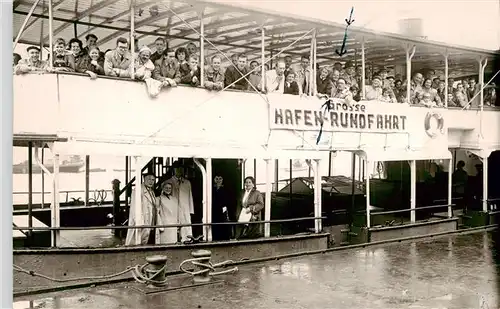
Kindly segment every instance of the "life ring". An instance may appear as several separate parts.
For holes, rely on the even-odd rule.
[[[428,112],[425,118],[424,124],[425,130],[428,136],[432,138],[434,138],[439,134],[437,133],[444,134],[444,119],[442,115],[440,113],[436,112]],[[430,124],[431,120],[432,119],[436,119],[438,124],[437,129],[433,129]]]

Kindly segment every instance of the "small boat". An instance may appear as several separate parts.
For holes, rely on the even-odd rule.
[[[307,171],[309,168],[309,166],[300,160],[296,159],[292,164],[292,168],[291,171],[294,172]],[[287,168],[283,168],[286,172],[290,172],[290,168],[288,166]]]
[[[59,173],[76,173],[80,172],[85,165],[85,162],[80,156],[76,155],[72,156],[67,160],[62,161],[59,167]],[[27,174],[29,170],[29,165],[28,160],[23,161],[23,162],[13,165],[13,174]],[[41,174],[41,168],[36,164],[32,164],[32,174]],[[48,162],[44,162],[44,166],[48,169],[49,172],[53,172],[54,168],[51,160],[46,161]]]

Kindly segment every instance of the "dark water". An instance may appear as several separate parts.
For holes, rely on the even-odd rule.
[[[26,297],[15,299],[14,308],[106,308],[135,308],[207,308],[220,309],[281,308],[285,309],[306,308],[413,308],[499,308],[499,294],[497,288],[496,264],[493,254],[492,233],[482,232],[473,234],[451,236],[431,239],[410,243],[400,243],[357,250],[341,251],[286,260],[241,266],[238,273],[220,276],[216,279],[225,279],[223,283],[194,288],[148,295],[131,289],[137,283],[130,283]],[[191,281],[183,278],[185,285]]]

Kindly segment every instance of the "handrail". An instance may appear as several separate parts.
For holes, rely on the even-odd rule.
[[[420,210],[430,209],[448,207],[455,207],[458,205],[454,204],[443,204],[441,205],[437,205],[425,206],[414,208],[397,210],[385,211],[374,211],[370,212],[370,215],[377,215],[390,214],[408,212],[414,212]]]
[[[252,224],[275,223],[281,223],[303,221],[322,219],[326,219],[328,217],[302,217],[300,218],[286,219],[282,219],[263,221],[239,222],[230,222],[208,223],[177,224],[161,225],[120,226],[105,226],[83,227],[19,227],[13,227],[13,229],[20,230],[26,230],[28,229],[40,231],[69,230],[102,230],[131,229],[154,228],[170,228],[177,227],[175,228],[188,227],[199,226],[222,225],[243,225]]]
[[[89,198],[89,200],[93,200],[95,204],[96,203],[101,203],[112,202],[109,200],[107,200],[108,194],[109,192],[111,197],[113,190],[107,189],[95,189],[93,190],[89,190],[89,192],[94,192],[94,197]],[[64,191],[60,191],[59,194],[65,194],[65,202],[61,202],[61,204],[68,204],[73,203],[69,199],[69,193],[84,193],[86,190],[66,190]],[[25,195],[29,194],[29,192],[13,192],[13,195]],[[13,204],[14,207],[27,206],[27,203],[20,203],[18,204]],[[33,192],[32,195],[38,194],[42,195],[42,192]],[[49,191],[47,192],[43,192],[44,195],[53,193]],[[78,199],[73,198],[75,203],[77,201],[82,197],[76,198]],[[100,193],[104,193],[103,194],[100,199],[98,200]],[[32,205],[42,205],[42,203]]]
[[[500,198],[491,198],[489,199],[485,200],[488,202],[500,202]]]
[[[98,78],[120,81],[124,81],[138,83],[143,83],[143,81],[135,80],[128,78],[122,78],[103,75],[98,75]],[[85,77],[91,78],[86,74],[74,72],[45,72],[42,74],[54,74],[69,75]],[[228,92],[237,92],[253,94],[258,94],[254,91],[247,91],[229,88],[223,91]],[[447,106],[449,107],[439,106],[434,107],[435,108],[442,109],[460,110],[464,109],[461,107],[455,107]],[[176,87],[193,88],[198,88],[203,89],[202,85],[198,86],[193,86],[180,84]],[[499,106],[484,106],[488,110],[498,111],[500,108]],[[418,104],[408,104],[408,106],[413,107],[425,107],[424,105],[416,103]],[[479,107],[470,107],[466,110],[472,111],[481,109]],[[23,75],[30,74],[35,74],[40,75],[39,71],[36,73],[27,73]],[[404,104],[402,103],[386,103],[389,104]]]
[[[69,193],[81,193],[86,191],[84,190],[62,190],[58,192],[60,193],[58,194]],[[42,193],[46,194],[50,194],[53,192],[49,191],[42,192],[40,191],[35,191],[37,192],[32,192],[32,194],[42,194]],[[18,192],[13,192],[14,195],[29,194],[29,192],[17,191]],[[96,191],[94,190],[101,191],[112,192],[112,190],[110,189],[95,189],[93,190],[88,190],[91,191]]]

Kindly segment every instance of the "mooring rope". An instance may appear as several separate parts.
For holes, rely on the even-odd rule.
[[[123,275],[131,271],[133,277],[137,282],[146,284],[161,285],[166,283],[167,279],[159,281],[154,279],[156,276],[166,271],[167,264],[152,274],[147,272],[146,268],[150,263],[145,263],[145,264],[133,266],[128,266],[125,270],[115,273],[106,275],[81,277],[58,279],[30,270],[25,269],[17,265],[13,265],[13,270],[33,276],[40,277],[53,282],[66,282],[88,280],[102,280],[109,279]],[[234,272],[238,270],[238,266],[227,270],[216,272],[214,268],[225,267],[234,263],[231,259],[220,263],[212,264],[211,262],[205,263],[200,263],[201,260],[206,260],[206,258],[185,259],[179,266],[180,270],[185,273],[193,275],[202,274],[208,272],[212,276]],[[190,262],[194,265],[205,268],[198,271],[193,271],[182,268],[183,264]]]
[[[209,261],[208,263],[202,263],[198,261],[205,261],[208,259],[205,257],[201,257],[199,258],[195,258],[184,260],[179,266],[180,270],[185,273],[190,274],[194,276],[206,273],[211,276],[219,275],[233,272],[238,271],[238,267],[234,267],[230,269],[217,272],[216,273],[215,268],[221,267],[225,267],[234,263],[234,261],[230,260],[214,264]],[[190,263],[194,265],[203,268],[203,269],[196,271],[187,270],[183,268],[184,263]]]
[[[107,275],[97,276],[80,277],[72,278],[61,279],[55,278],[33,271],[27,270],[17,265],[13,265],[15,271],[21,272],[32,276],[36,276],[52,281],[61,283],[64,282],[76,281],[87,280],[99,280],[110,279],[131,272],[133,277],[137,282],[147,284],[162,285],[166,283],[167,279],[159,281],[154,279],[156,276],[165,271],[167,266],[166,264],[160,269],[154,273],[149,276],[145,270],[146,265],[147,266],[151,264],[146,263],[142,265],[130,266],[125,269],[125,270],[115,273]]]
[[[13,267],[15,271],[21,272],[29,275],[34,276],[40,277],[51,281],[58,282],[68,282],[72,281],[91,280],[99,280],[108,279],[122,275],[136,268],[138,265],[135,267],[128,267],[124,270],[117,273],[107,275],[82,277],[70,278],[60,279],[51,277],[31,270],[27,270],[19,266],[14,264]]]

